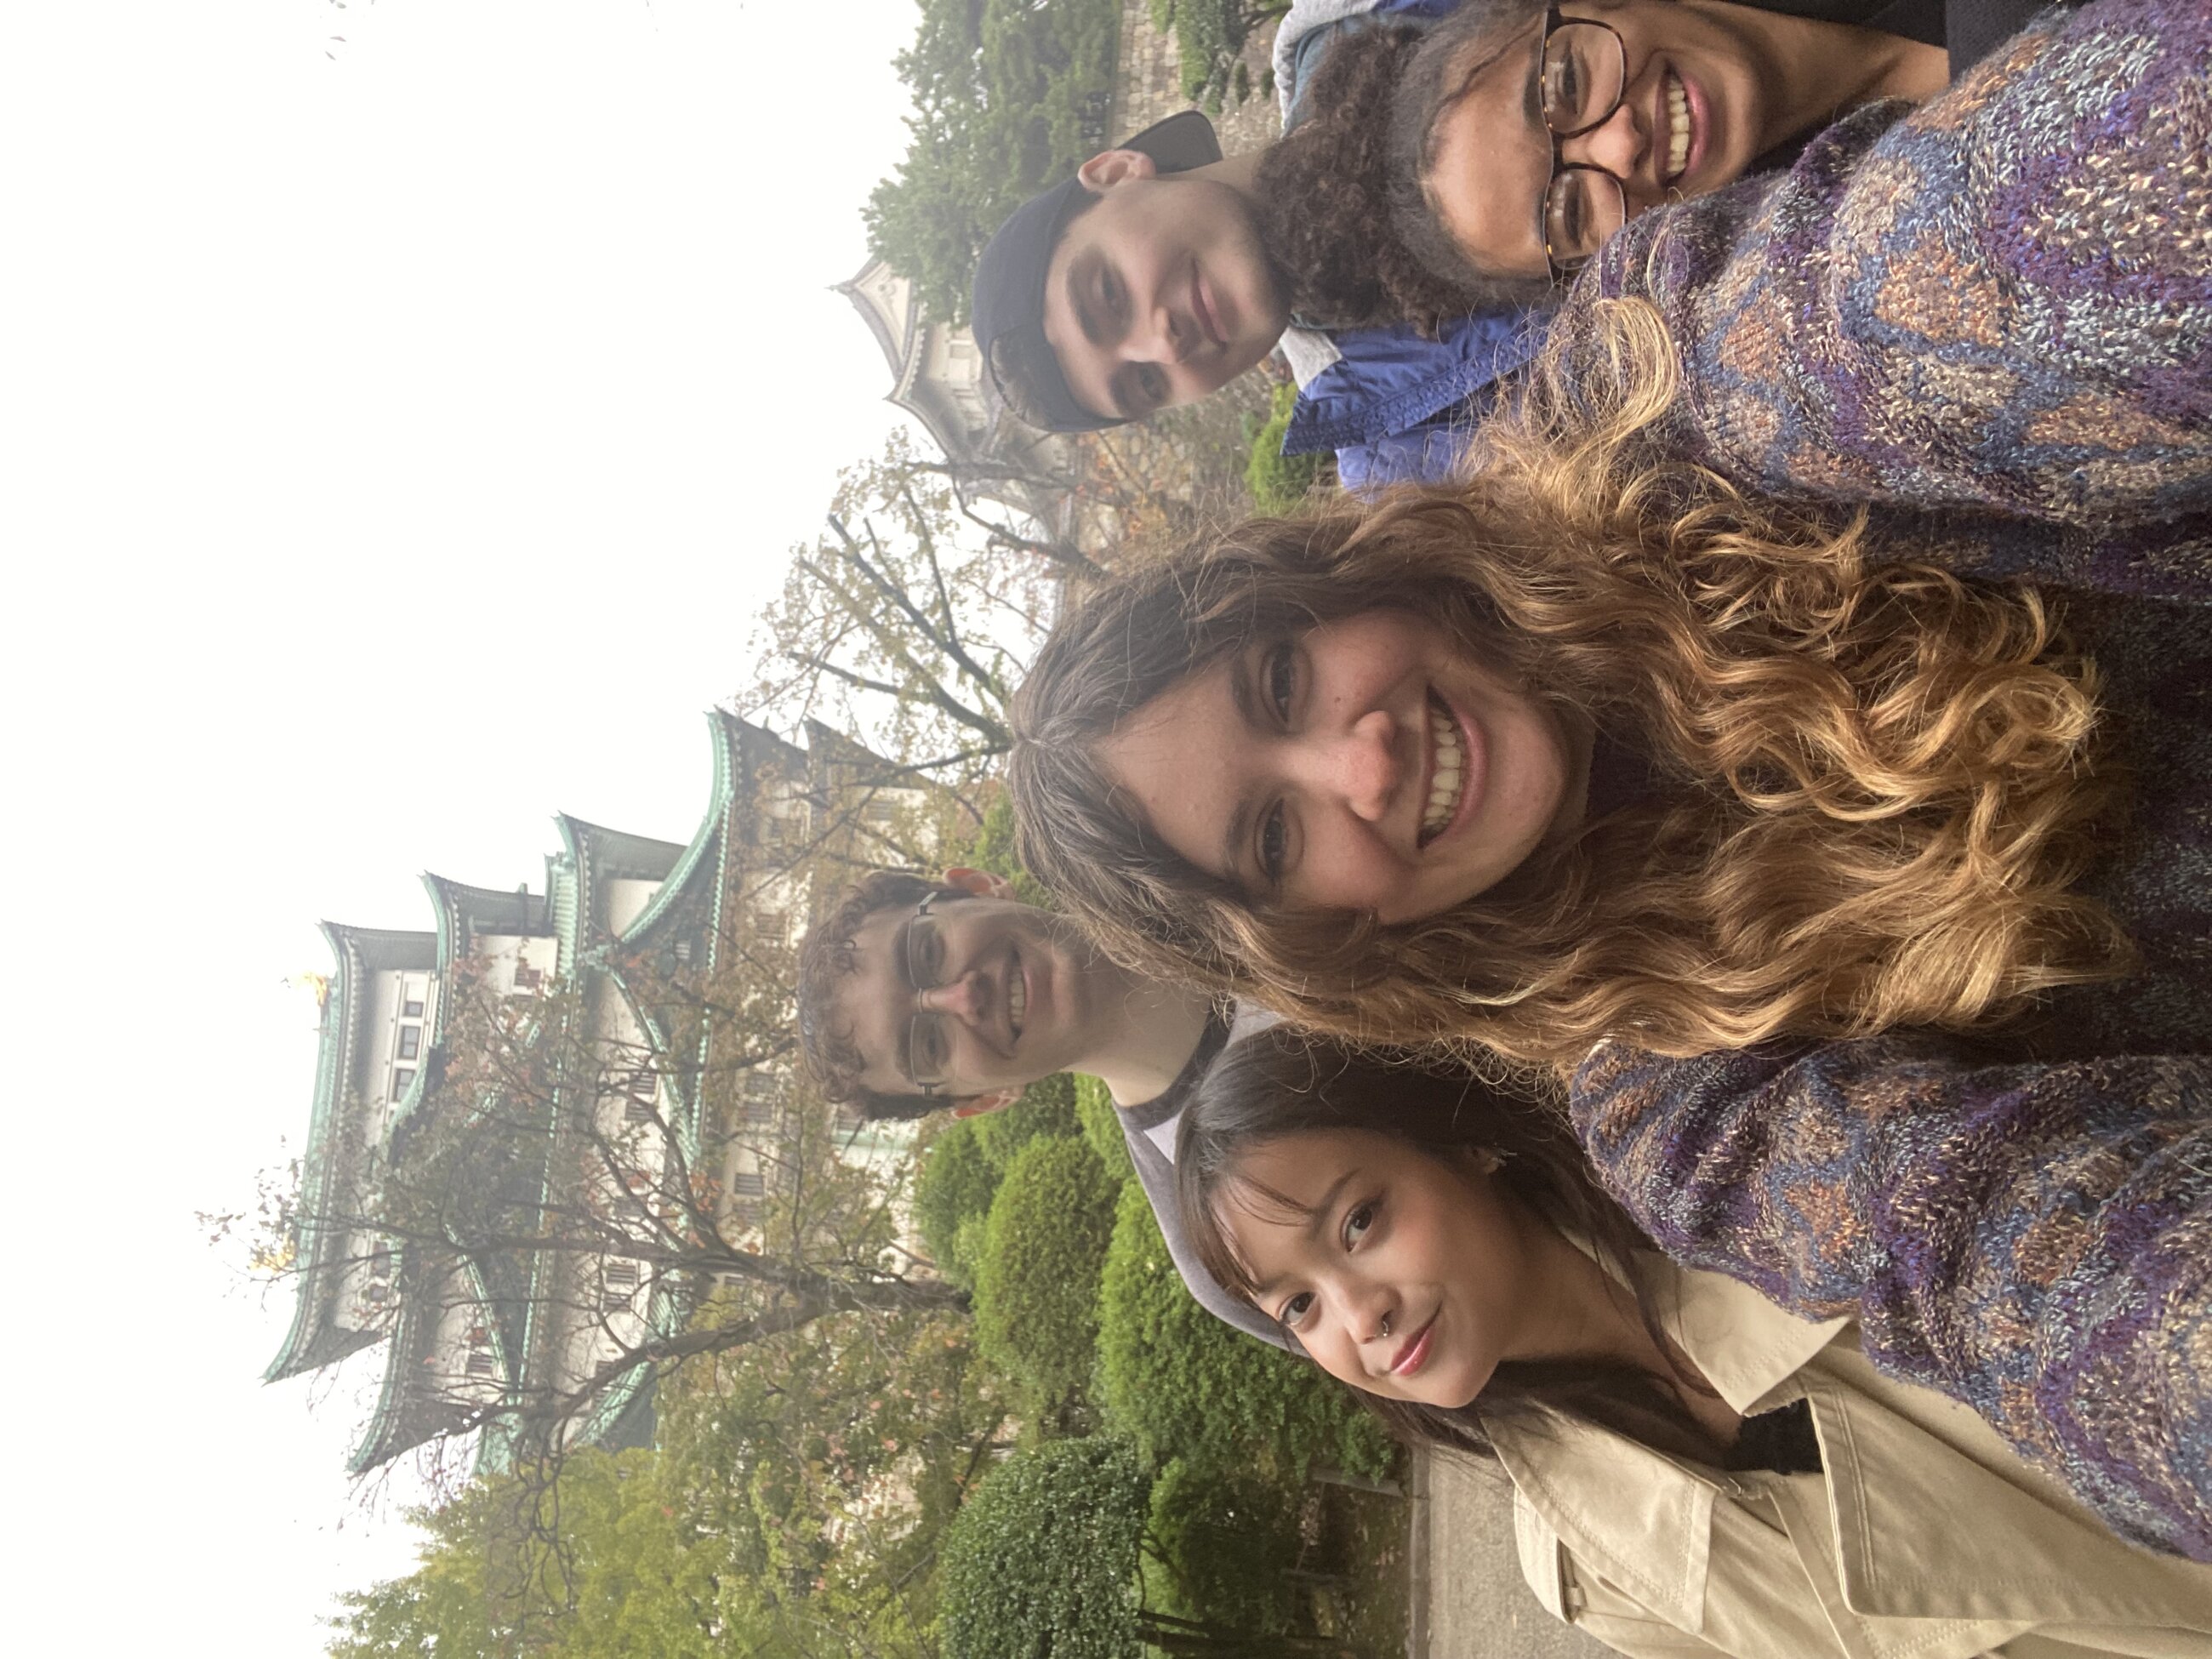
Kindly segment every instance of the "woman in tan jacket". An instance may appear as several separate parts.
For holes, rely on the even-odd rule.
[[[2138,1549],[2112,1534],[2062,1487],[2026,1464],[1972,1412],[1936,1394],[1879,1376],[1862,1355],[1850,1320],[1805,1322],[1734,1281],[1661,1261],[1589,1178],[1574,1142],[1550,1114],[1504,1102],[1462,1077],[1377,1065],[1281,1028],[1246,1039],[1220,1061],[1183,1118],[1176,1163],[1182,1212],[1202,1259],[1223,1285],[1248,1297],[1407,1437],[1495,1457],[1514,1482],[1520,1559],[1531,1587],[1551,1612],[1628,1655],[1723,1653],[1745,1659],[2075,1659],[2088,1654],[2212,1659],[2212,1567]]]

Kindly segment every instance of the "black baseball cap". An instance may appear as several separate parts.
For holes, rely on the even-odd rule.
[[[1004,222],[982,250],[975,279],[970,314],[971,330],[997,392],[1022,417],[1048,430],[1068,432],[1097,430],[1124,423],[1119,417],[1097,416],[1078,402],[1043,332],[1045,283],[1051,257],[1063,230],[1091,195],[1078,176],[1073,176],[1024,204]],[[1182,172],[1218,161],[1223,155],[1212,124],[1202,112],[1194,109],[1167,118],[1116,147],[1147,155],[1161,174]]]

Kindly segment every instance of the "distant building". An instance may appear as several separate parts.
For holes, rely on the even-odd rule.
[[[1070,507],[1068,491],[1082,461],[1076,445],[1066,435],[1042,432],[1018,420],[988,391],[981,356],[969,330],[932,319],[915,298],[909,281],[872,258],[854,276],[836,288],[853,303],[879,343],[893,380],[886,399],[918,419],[954,469],[953,481],[963,501],[992,501],[1036,521],[1054,534],[1065,534]]]
[[[623,1215],[625,1194],[588,1154],[618,1143],[633,1186],[714,1164],[725,1236],[741,1237],[758,1223],[768,1180],[757,1150],[787,1101],[786,1067],[719,1057],[738,1070],[708,1097],[723,1033],[695,1006],[672,1007],[666,988],[687,973],[712,976],[731,939],[787,947],[803,932],[811,900],[795,853],[832,831],[831,813],[878,823],[913,792],[849,789],[884,764],[850,739],[810,724],[805,750],[720,711],[710,715],[714,779],[706,816],[688,845],[629,834],[562,816],[542,891],[489,890],[425,875],[433,927],[408,932],[322,924],[332,952],[292,1258],[298,1294],[292,1324],[265,1381],[311,1373],[375,1342],[385,1344],[384,1383],[349,1468],[366,1472],[434,1437],[484,1421],[479,1467],[501,1468],[512,1455],[513,1413],[527,1403],[593,1395],[587,1380],[641,1340],[678,1331],[690,1311],[681,1284],[618,1252],[534,1247],[566,1217]],[[443,1079],[483,1073],[456,1010],[494,998],[553,1059],[543,1088],[441,1090]],[[563,1420],[563,1443],[642,1444],[653,1431],[648,1367],[633,1367]],[[446,1248],[407,1181],[436,1147],[459,1162],[449,1202],[469,1206],[461,1237],[525,1241],[511,1248]],[[589,1091],[589,1119],[559,1109],[563,1089]],[[542,1034],[536,1024],[557,1020],[582,1029]]]

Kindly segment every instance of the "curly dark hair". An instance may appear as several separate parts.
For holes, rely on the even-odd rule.
[[[969,891],[911,871],[878,868],[853,884],[810,930],[799,951],[797,978],[798,1033],[801,1054],[807,1069],[828,1102],[853,1104],[869,1119],[911,1119],[959,1103],[943,1095],[884,1093],[862,1085],[859,1079],[867,1063],[837,1014],[839,985],[855,971],[854,937],[874,915],[887,909],[911,909],[933,895],[946,900],[970,898]]]
[[[1492,276],[1472,266],[1438,222],[1423,186],[1432,128],[1471,80],[1541,11],[1540,0],[1469,0],[1435,26],[1378,23],[1349,30],[1331,47],[1301,98],[1315,112],[1264,155],[1256,180],[1262,240],[1285,274],[1291,310],[1304,321],[1330,327],[1360,327],[1405,320],[1431,338],[1445,322],[1475,311],[1540,300],[1551,290],[1548,279]]]

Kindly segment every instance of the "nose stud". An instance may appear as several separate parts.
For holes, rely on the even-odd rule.
[[[1390,1322],[1389,1316],[1385,1315],[1380,1319],[1380,1334],[1387,1340],[1390,1334]]]

